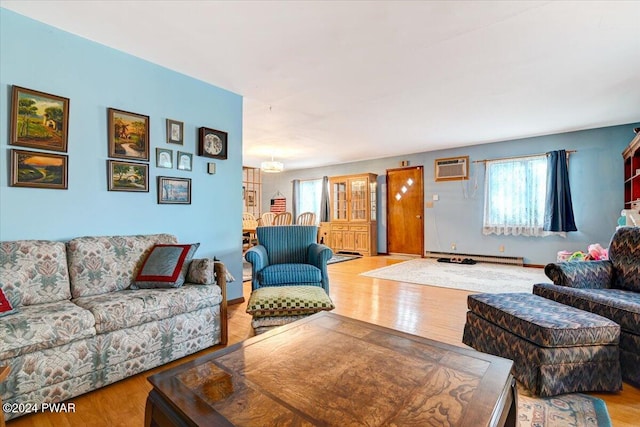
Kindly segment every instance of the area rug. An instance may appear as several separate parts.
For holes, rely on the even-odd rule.
[[[362,257],[360,255],[342,254],[334,254],[327,262],[327,264],[330,264],[342,262],[360,258]]]
[[[518,427],[565,427],[569,426],[580,427],[611,427],[611,422],[605,402],[601,399],[582,394],[568,394],[547,398],[532,397],[529,392],[518,384]]]
[[[544,274],[544,269],[484,263],[478,263],[474,265],[440,263],[433,259],[416,259],[361,273],[364,276],[397,281],[478,292],[497,293],[532,292],[533,284],[538,283],[552,283]]]

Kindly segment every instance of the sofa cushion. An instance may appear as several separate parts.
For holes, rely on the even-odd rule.
[[[90,312],[68,301],[59,301],[46,304],[24,306],[18,311],[1,319],[0,324],[0,360],[11,358],[24,354],[65,344],[96,335],[94,316]]]
[[[329,311],[335,308],[334,304],[324,290],[324,289],[318,286],[279,286],[275,287],[264,287],[253,291],[248,302],[246,312],[252,314],[253,317],[264,317],[312,314],[321,311]]]
[[[78,298],[73,300],[78,305],[90,311],[94,315],[96,324],[96,332],[100,334],[130,327],[153,321],[167,318],[218,304],[222,301],[222,295],[220,287],[216,285],[203,286],[186,284],[180,288],[128,290],[118,292]]]
[[[537,295],[574,307],[597,314],[612,320],[620,325],[622,329],[640,336],[640,293],[621,289],[578,289],[548,284],[535,284],[533,292]]]
[[[0,244],[0,286],[14,308],[31,305],[67,300],[71,298],[69,286],[69,275],[67,267],[67,258],[64,243],[44,240],[22,240],[18,241],[5,241]]]
[[[122,290],[129,288],[147,253],[155,244],[174,244],[178,242],[175,236],[167,234],[149,235],[85,237],[74,238],[67,243],[67,252],[69,263],[69,271],[71,286],[71,293],[74,298],[102,294]]]
[[[185,280],[190,262],[200,243],[195,244],[177,245],[169,245],[163,244],[155,245],[147,255],[131,287],[132,289],[173,288],[182,286]]]
[[[606,345],[619,342],[620,327],[609,319],[535,295],[526,293],[514,293],[512,294],[473,294],[468,296],[468,306],[471,312],[498,326],[542,347],[565,347],[589,345]]]
[[[295,285],[296,284],[317,283],[321,282],[322,275],[320,269],[310,264],[274,264],[266,267],[257,273],[259,283],[263,286],[289,284]]]

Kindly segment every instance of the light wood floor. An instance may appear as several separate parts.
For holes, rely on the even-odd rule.
[[[466,298],[469,292],[376,279],[360,276],[359,273],[400,261],[390,257],[371,257],[330,265],[331,296],[336,306],[335,313],[455,345],[464,347],[461,340],[466,310]],[[146,397],[151,388],[145,378],[149,375],[220,348],[214,347],[207,350],[70,400],[76,405],[76,412],[71,414],[37,414],[22,417],[7,423],[7,427],[35,426],[39,427],[90,426],[143,426]],[[594,394],[606,401],[614,427],[638,426],[640,418],[640,389],[624,383],[624,391],[616,394]],[[250,316],[245,313],[246,303],[229,307],[229,345],[241,341],[253,335],[250,323]],[[248,281],[244,286],[244,296],[248,299],[250,288]]]

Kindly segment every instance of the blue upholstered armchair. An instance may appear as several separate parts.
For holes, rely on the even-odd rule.
[[[301,285],[321,286],[329,295],[329,283],[327,269],[327,262],[333,255],[331,249],[324,245],[316,243],[318,226],[311,226],[289,225],[285,226],[275,226],[257,227],[257,239],[259,244],[249,249],[245,254],[245,259],[252,264],[252,291],[261,287],[274,286]]]

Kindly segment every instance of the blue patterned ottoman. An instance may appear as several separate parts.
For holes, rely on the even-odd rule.
[[[618,352],[620,329],[619,325],[603,317],[549,300],[532,294],[520,293],[502,294],[475,294],[468,297],[468,310],[462,342],[479,351],[514,360],[513,374],[524,386],[539,396],[551,396],[566,393],[586,391],[604,391],[615,392],[621,390],[622,384]]]

